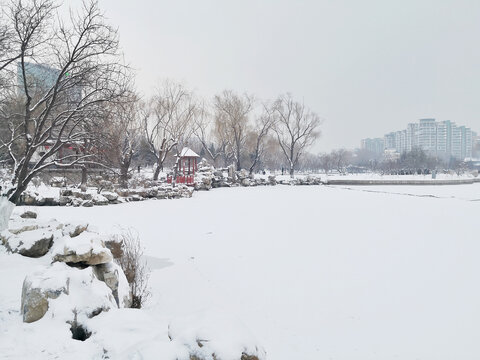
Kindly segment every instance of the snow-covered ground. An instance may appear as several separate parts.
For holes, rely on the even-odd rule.
[[[404,359],[480,359],[479,337],[480,325],[480,244],[477,227],[480,208],[480,196],[480,184],[452,186],[372,186],[364,187],[320,186],[294,187],[286,186],[222,189],[194,194],[193,198],[168,201],[149,201],[104,207],[82,208],[46,207],[37,209],[41,219],[56,218],[61,221],[85,220],[107,232],[118,232],[119,227],[135,229],[144,243],[146,255],[153,272],[150,281],[153,295],[144,312],[145,324],[152,324],[142,334],[114,337],[105,335],[105,347],[127,352],[136,349],[138,358],[150,359],[152,339],[168,330],[154,327],[171,319],[187,316],[182,326],[189,323],[187,314],[220,309],[243,322],[264,347],[270,360],[363,359],[367,360]],[[1,318],[12,319],[5,312],[19,307],[23,272],[36,261],[6,254],[0,250],[0,351],[19,344],[17,332],[5,327]],[[74,345],[78,351],[89,346],[88,341]],[[106,324],[116,320],[107,316],[98,318]],[[29,331],[36,329],[34,323],[21,325]],[[128,333],[128,324],[114,324]],[[143,321],[139,315],[132,315],[132,322]]]

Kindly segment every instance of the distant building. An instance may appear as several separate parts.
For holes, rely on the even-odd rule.
[[[46,65],[30,63],[25,63],[24,69],[19,62],[17,65],[17,85],[19,95],[25,95],[25,82],[30,96],[34,99],[39,99],[54,87],[59,78],[60,70],[50,67]],[[61,82],[59,89],[58,99],[64,105],[74,110],[82,98],[82,87],[74,84],[66,78],[66,80]],[[60,148],[56,155],[58,159],[66,156],[70,156],[69,161],[73,160],[77,156],[81,156],[82,143],[64,143]],[[52,140],[50,138],[44,145],[37,148],[30,162],[36,162],[44,155],[53,144]],[[55,126],[50,135],[54,138],[59,132],[60,126]],[[71,124],[64,133],[65,135],[72,126]],[[66,77],[71,75],[67,73]],[[33,126],[33,123],[29,125]]]
[[[436,156],[436,124],[435,119],[428,118],[430,119],[419,119],[418,138],[418,146],[430,155],[432,156]]]
[[[419,124],[417,123],[411,123],[407,125],[406,133],[406,152],[410,151],[414,148],[418,147],[418,132]]]
[[[406,151],[407,145],[407,131],[405,130],[401,131],[399,131],[395,132],[395,148],[398,154],[399,153],[400,154]]]
[[[393,132],[389,133],[384,135],[384,149],[386,150],[390,150],[395,149],[396,151],[396,134]]]
[[[449,161],[452,155],[452,148],[451,150],[452,142],[452,122],[448,120],[437,123],[436,132],[436,156],[440,159],[446,162]]]
[[[366,138],[368,139],[363,139],[361,142],[361,148],[364,149],[377,156],[381,156],[383,154],[384,150],[384,140],[381,138],[376,138],[370,139],[372,138]]]
[[[60,70],[41,64],[27,63],[25,65],[25,77],[30,96],[34,98],[43,96],[46,92],[54,86],[60,73]],[[80,86],[76,85],[72,85],[68,84],[69,89],[62,92],[62,96],[66,96],[66,103],[76,103],[80,101],[82,97],[82,90]],[[23,69],[20,62],[17,65],[17,78],[18,90],[20,94],[25,94],[25,89]],[[69,76],[68,72],[65,76]]]
[[[471,158],[480,155],[475,152],[480,149],[480,140],[475,133],[470,128],[463,126],[458,126],[453,122],[449,120],[438,122],[431,118],[420,119],[418,123],[409,123],[406,130],[391,132],[384,135],[383,142],[383,152],[392,158],[392,152],[399,154],[410,151],[415,148],[420,148],[425,151],[428,155],[435,157],[444,162],[448,162],[452,159],[462,160]],[[362,148],[372,148],[372,139],[364,139],[362,142]]]
[[[52,87],[53,87],[60,72],[59,70],[40,64],[29,63],[25,63],[25,76],[28,90],[34,93],[30,95],[32,96],[39,95]],[[21,63],[17,63],[17,78],[18,88],[20,93],[25,94],[25,89],[23,69],[22,68]]]

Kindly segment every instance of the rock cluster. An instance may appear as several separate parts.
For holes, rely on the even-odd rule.
[[[306,176],[308,177],[299,177],[291,179],[291,178],[285,180],[281,180],[277,182],[280,184],[289,185],[303,186],[301,185],[322,185],[323,183],[320,177],[310,176]]]
[[[172,199],[190,197],[192,196],[193,189],[179,183],[176,187],[168,186],[164,185],[145,188],[125,189],[115,189],[112,191],[104,191],[99,194],[95,192],[83,192],[77,188],[67,188],[59,190],[59,195],[46,197],[37,192],[27,190],[22,194],[19,205],[36,206],[72,206],[77,207],[81,206],[86,207],[99,206],[134,201],[140,201],[148,199]]]
[[[83,223],[69,224],[63,224],[53,220],[44,222],[36,220],[36,213],[28,212],[19,216],[15,216],[10,220],[8,230],[4,230],[0,235],[1,241],[10,252],[33,258],[48,256],[52,261],[51,265],[26,277],[23,284],[21,310],[24,322],[30,323],[41,319],[50,308],[53,316],[57,313],[61,313],[71,321],[80,322],[82,318],[90,318],[112,308],[130,307],[132,299],[129,286],[126,278],[122,270],[113,260],[112,254],[105,244],[101,235],[89,230],[88,224]],[[68,296],[69,300],[60,305],[56,299],[63,296]],[[71,317],[75,313],[75,320]]]
[[[204,159],[198,164],[198,170],[196,174],[194,187],[196,191],[201,190],[209,190],[213,188],[228,187],[242,186],[246,187],[250,186],[273,185],[278,184],[274,175],[270,175],[266,177],[259,177],[255,178],[254,174],[250,174],[247,170],[243,169],[239,171],[235,171],[233,167],[222,169],[216,169],[212,166]]]
[[[28,218],[19,217],[11,220],[9,224],[9,229],[0,233],[0,240],[7,250],[13,253],[18,253],[24,256],[36,258],[43,256],[49,251],[53,244],[54,238],[61,235],[61,225],[57,221],[42,222],[36,221],[34,217]]]

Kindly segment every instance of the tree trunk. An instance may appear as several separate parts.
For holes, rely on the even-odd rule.
[[[153,179],[154,181],[158,180],[159,175],[161,168],[160,164],[158,163],[157,162],[156,167],[154,172]]]
[[[86,192],[87,186],[87,181],[88,177],[87,174],[87,170],[86,166],[82,166],[81,169],[81,181],[80,188],[82,192]]]
[[[120,186],[123,188],[128,188],[128,166],[124,165],[126,164],[121,164],[120,171],[120,179],[119,177]]]
[[[11,202],[6,196],[1,196],[0,199],[0,231],[2,231],[8,228],[8,224],[9,220],[14,208],[15,208],[15,203]]]
[[[292,166],[290,166],[290,171],[289,171],[291,179],[292,178],[294,178],[294,167]]]

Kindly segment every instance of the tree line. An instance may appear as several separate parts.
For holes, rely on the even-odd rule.
[[[85,186],[88,168],[94,166],[111,170],[117,174],[122,185],[126,186],[133,160],[154,165],[153,180],[157,179],[167,160],[179,152],[183,146],[193,146],[218,167],[233,164],[237,170],[246,169],[251,173],[269,163],[284,166],[292,177],[308,149],[320,135],[321,118],[302,102],[295,99],[289,94],[280,95],[274,101],[260,101],[250,94],[224,90],[211,99],[203,99],[182,84],[174,81],[163,81],[153,96],[144,99],[135,89],[135,77],[128,65],[124,64],[117,30],[107,22],[96,1],[85,1],[80,9],[66,17],[61,15],[58,4],[51,0],[15,0],[1,4],[0,25],[0,160],[11,169],[11,178],[2,186],[2,195],[15,204],[32,179],[44,170],[53,167],[71,168],[75,166],[82,169],[82,185]]]

